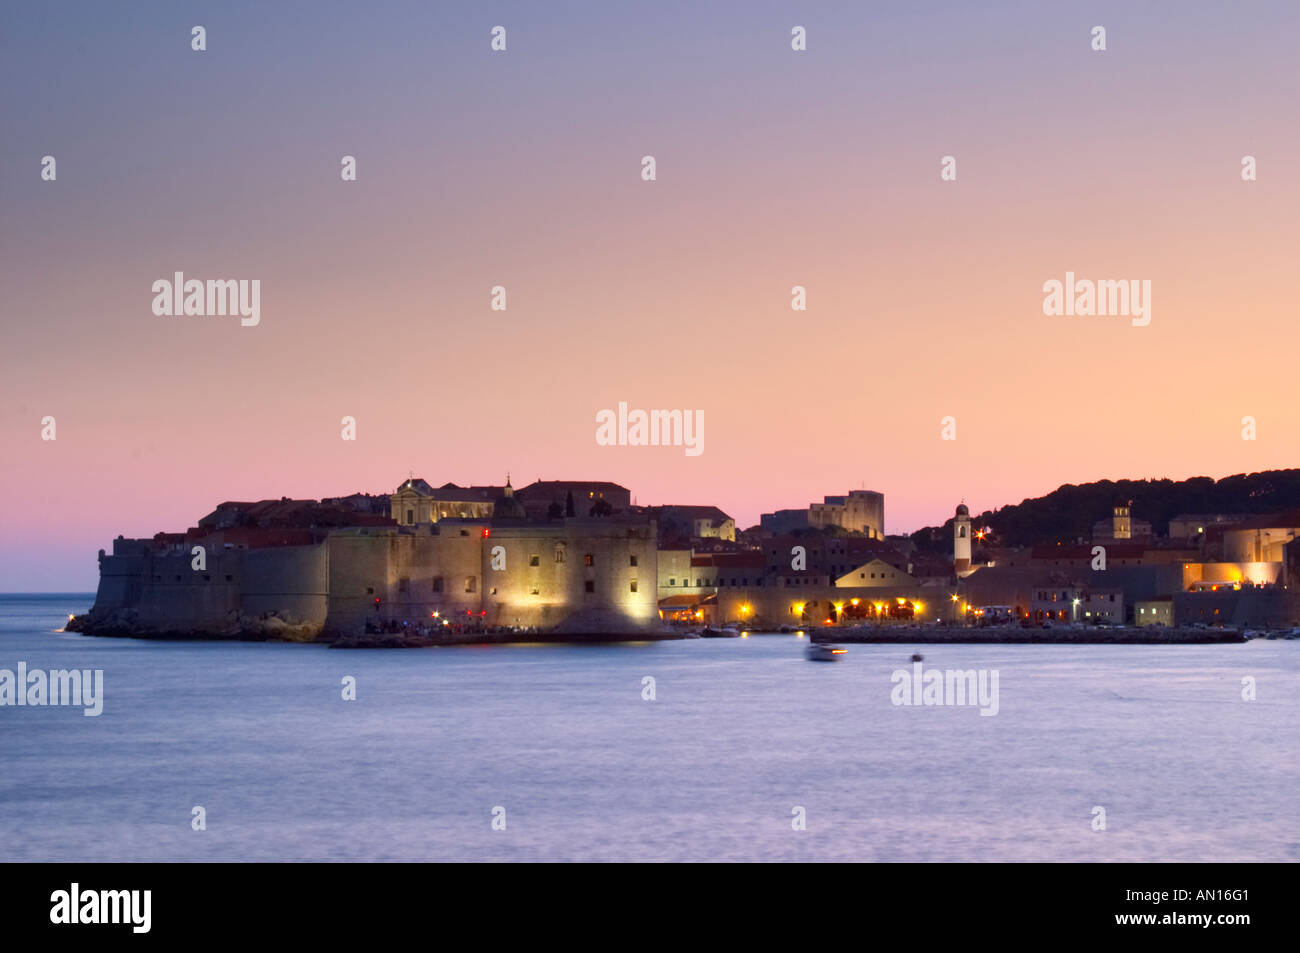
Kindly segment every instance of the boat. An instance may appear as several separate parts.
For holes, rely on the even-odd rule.
[[[715,629],[707,626],[700,632],[700,636],[704,638],[734,638],[739,637],[740,633],[733,627],[727,626]]]
[[[807,656],[809,660],[820,661],[837,661],[839,657],[847,653],[847,649],[840,646],[824,643],[811,643],[807,649]]]

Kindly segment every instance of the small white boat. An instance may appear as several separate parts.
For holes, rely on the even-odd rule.
[[[847,649],[839,646],[823,643],[811,643],[807,649],[807,656],[809,660],[820,661],[837,661],[839,657],[847,653]]]

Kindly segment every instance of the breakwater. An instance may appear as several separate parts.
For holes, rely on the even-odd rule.
[[[1089,627],[1023,628],[1019,626],[959,627],[917,626],[873,626],[856,628],[815,630],[811,634],[812,641],[829,643],[924,644],[1023,644],[1032,643],[1057,644],[1196,644],[1238,643],[1247,641],[1246,635],[1240,630],[1148,627]]]

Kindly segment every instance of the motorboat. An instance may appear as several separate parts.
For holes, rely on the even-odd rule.
[[[706,638],[736,638],[740,636],[740,632],[731,626],[725,626],[720,628],[706,627],[700,633],[701,637]]]
[[[840,646],[824,643],[811,643],[807,649],[807,656],[809,660],[820,661],[836,661],[847,653],[847,649]]]

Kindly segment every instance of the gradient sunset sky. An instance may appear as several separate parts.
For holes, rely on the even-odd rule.
[[[1300,223],[1300,5],[1293,3],[1121,3],[5,3],[0,31],[0,271],[3,311],[0,591],[92,590],[98,550],[114,538],[184,530],[221,501],[391,491],[411,470],[436,484],[603,478],[630,487],[638,503],[718,504],[746,527],[763,513],[864,486],[885,493],[888,533],[944,521],[962,498],[976,511],[1099,478],[1219,476],[1299,464],[1297,254]],[[189,277],[261,279],[261,325],[244,329],[236,317],[155,317],[151,284],[178,271]],[[1153,320],[1142,329],[1121,317],[1044,317],[1042,284],[1069,271],[1085,278],[1150,279]],[[595,414],[618,405],[704,411],[704,449],[597,446]],[[491,286],[507,287],[508,311],[489,310]],[[941,156],[957,157],[957,182],[940,181]],[[808,311],[791,311],[791,286],[807,286]],[[357,156],[358,181],[340,180],[343,155]],[[495,24],[507,27],[508,51],[489,50]],[[358,419],[357,442],[339,438],[344,414]],[[808,51],[791,51],[793,25],[807,27]],[[190,50],[192,25],[207,28],[207,51]],[[656,157],[658,181],[642,182],[640,158]],[[1257,157],[1258,182],[1241,180],[1244,155]],[[1106,26],[1107,51],[1090,49],[1092,26]],[[57,181],[41,181],[42,156],[57,158]],[[943,416],[956,417],[958,440],[939,439]],[[57,441],[41,441],[43,416],[57,418]],[[1243,416],[1257,418],[1258,440],[1241,440]]]

